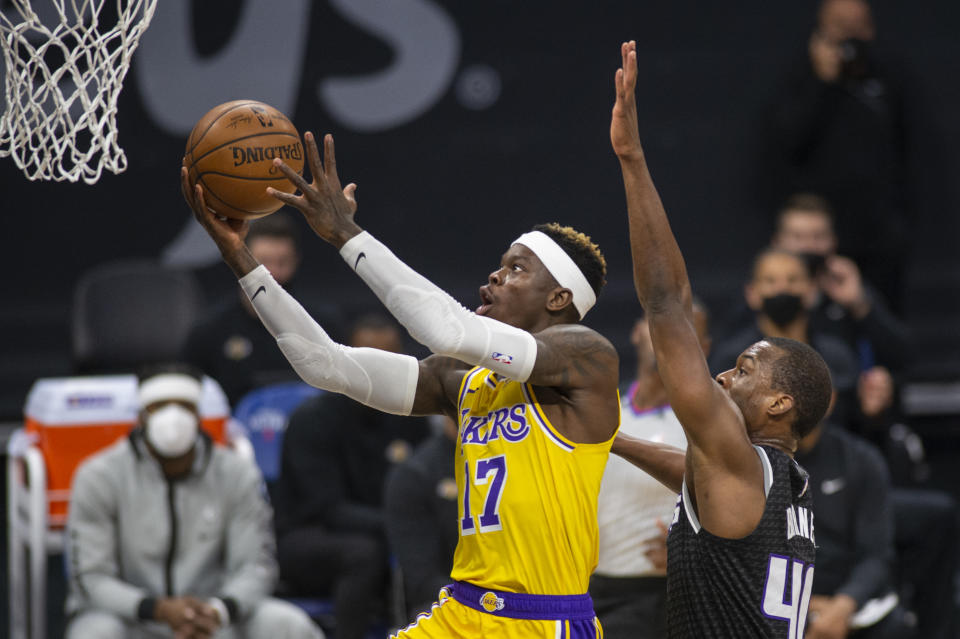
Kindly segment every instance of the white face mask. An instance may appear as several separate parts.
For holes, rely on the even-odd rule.
[[[195,414],[178,404],[172,403],[149,414],[146,420],[146,439],[157,453],[164,457],[172,458],[180,456],[188,452],[195,442],[198,431],[198,423]]]

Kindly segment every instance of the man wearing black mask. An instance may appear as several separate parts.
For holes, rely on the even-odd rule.
[[[738,330],[714,349],[710,361],[713,373],[719,372],[749,345],[768,337],[782,337],[794,339],[809,344],[819,352],[829,366],[838,397],[838,403],[834,413],[835,417],[846,418],[853,405],[859,368],[855,352],[842,340],[832,335],[811,331],[809,311],[817,301],[817,288],[804,260],[797,255],[776,249],[766,249],[755,258],[752,276],[745,288],[745,299],[754,316],[754,321]]]
[[[788,198],[778,211],[771,247],[798,254],[806,260],[819,291],[818,298],[811,312],[811,331],[833,334],[842,339],[858,353],[862,370],[867,370],[875,366],[884,366],[895,374],[905,367],[910,353],[909,330],[888,308],[881,294],[865,280],[858,266],[852,259],[838,254],[838,240],[834,228],[834,218],[826,199],[814,194],[798,193]]]

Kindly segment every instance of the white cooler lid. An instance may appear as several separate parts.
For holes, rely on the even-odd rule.
[[[92,376],[38,379],[31,388],[25,403],[25,416],[47,426],[84,424],[132,422],[136,421],[138,412],[136,375],[122,375]],[[229,416],[229,403],[220,385],[210,377],[204,375],[199,410],[201,418],[216,418]]]

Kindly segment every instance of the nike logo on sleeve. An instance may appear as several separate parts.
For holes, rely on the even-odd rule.
[[[265,286],[261,285],[255,292],[251,297],[251,301],[256,298],[257,295],[262,292],[265,292]]]
[[[361,259],[365,258],[366,257],[364,252],[360,252],[355,262],[354,269],[356,270],[357,267]]]

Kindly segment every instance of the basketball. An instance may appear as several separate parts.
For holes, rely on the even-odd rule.
[[[298,173],[303,172],[304,150],[298,131],[284,114],[269,105],[254,100],[237,100],[218,105],[210,110],[196,123],[187,141],[184,163],[188,170],[190,183],[202,185],[207,206],[223,216],[238,219],[252,219],[274,213],[283,203],[266,193],[267,186],[291,194],[296,188],[272,162],[278,157]]]

